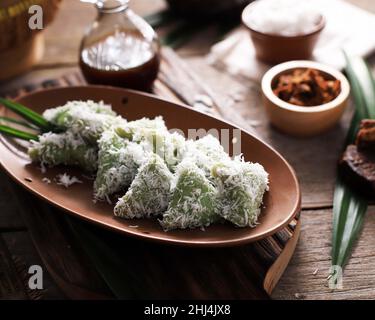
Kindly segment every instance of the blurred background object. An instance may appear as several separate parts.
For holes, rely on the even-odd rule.
[[[350,3],[355,1],[331,0],[318,0],[310,1],[304,0],[314,5],[325,18],[326,24],[320,35],[312,56],[313,60],[341,69],[345,67],[345,60],[342,51],[343,49],[351,55],[357,55],[365,58],[375,51],[375,40],[372,34],[369,30],[375,29],[375,15],[356,6]],[[274,63],[265,63],[257,59],[256,48],[250,38],[249,31],[244,28],[238,28],[222,41],[212,47],[209,57],[210,63],[222,71],[224,70],[239,79],[255,81],[259,83],[263,75]],[[282,44],[274,42],[274,51],[279,51],[275,46]],[[244,12],[246,15],[246,8]]]
[[[260,1],[258,0],[247,6],[244,10],[242,16],[242,20],[243,24],[249,31],[256,54],[256,58],[266,63],[273,64],[293,60],[305,60],[310,59],[321,32],[325,28],[326,21],[324,16],[316,6],[311,5],[312,2],[296,0],[274,0]]]
[[[2,0],[0,4],[0,81],[5,80],[28,70],[42,58],[44,49],[44,41],[42,32],[39,30],[31,30],[28,23],[30,18],[29,9],[32,5],[40,5],[43,9],[43,27],[46,27],[53,19],[58,8],[58,5],[61,0]]]
[[[176,12],[180,15],[190,19],[193,19],[211,16],[223,15],[239,15],[243,8],[253,0],[187,0],[167,0],[168,3],[171,9]]]

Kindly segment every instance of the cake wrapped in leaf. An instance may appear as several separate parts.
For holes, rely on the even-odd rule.
[[[90,172],[96,171],[98,163],[97,158],[97,147],[87,144],[85,140],[81,136],[70,131],[67,131],[63,133],[53,133],[49,132],[39,136],[39,141],[33,141],[31,146],[28,151],[28,153],[33,162],[39,162],[43,165],[51,167],[58,165],[73,165],[78,166],[85,171]]]
[[[215,179],[216,184],[218,188],[221,205],[220,215],[225,219],[240,227],[247,227],[245,226],[255,227],[257,223],[260,212],[264,194],[268,188],[268,174],[260,164],[256,163],[244,162],[241,158],[236,158],[235,160],[220,162],[214,165],[212,169],[212,175]]]
[[[185,151],[185,141],[184,137],[177,133],[172,133],[172,134],[167,131],[161,130],[149,130],[147,131],[139,132],[134,135],[134,139],[139,142],[146,151],[156,153],[165,161],[167,165],[170,170],[174,171],[177,164],[181,162]]]
[[[216,190],[206,177],[202,169],[198,168],[191,159],[185,159],[177,168],[176,177],[176,181],[168,208],[160,222],[162,226],[165,230],[193,228],[203,228],[208,226],[218,219],[219,204]]]
[[[162,117],[160,116],[153,119],[145,118],[135,121],[131,121],[124,125],[116,127],[116,131],[118,135],[131,141],[141,144],[145,151],[156,153],[163,159],[173,172],[176,166],[182,159],[184,155],[186,142],[184,137],[177,133],[170,133],[168,130]]]
[[[138,144],[120,137],[115,130],[107,130],[102,135],[98,142],[99,149],[98,158],[98,170],[96,179],[94,183],[94,195],[96,199],[101,200],[105,199],[109,200],[109,196],[117,192],[123,191],[129,187],[135,176],[139,167],[147,156],[142,147]]]
[[[160,214],[166,210],[168,206],[170,195],[171,184],[173,176],[164,162],[157,154],[153,154],[140,168],[128,191],[127,192],[124,197],[120,198],[114,210],[114,215],[128,219],[137,218],[149,217]]]
[[[140,142],[141,138],[145,135],[147,131],[151,130],[155,131],[155,130],[163,132],[167,132],[168,130],[162,117],[160,116],[153,119],[145,118],[133,121],[130,121],[123,125],[117,127],[116,130],[118,135],[129,140],[134,141]],[[134,135],[137,135],[137,138],[134,138]]]
[[[61,130],[69,130],[75,133],[79,133],[82,137],[90,143],[95,144],[103,132],[116,125],[121,125],[126,123],[125,119],[116,116],[116,114],[109,105],[107,105],[102,102],[96,103],[92,101],[72,101],[62,106],[46,110],[43,114],[44,118]]]
[[[225,151],[218,139],[211,135],[207,135],[207,136],[195,141],[190,140],[186,142],[188,146],[184,157],[190,158],[194,160],[198,167],[204,170],[206,176],[211,180],[211,169],[214,164],[219,161],[226,161],[231,160],[229,156]]]

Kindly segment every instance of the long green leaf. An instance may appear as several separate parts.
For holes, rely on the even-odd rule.
[[[44,131],[50,131],[51,127],[50,123],[46,120],[39,114],[28,108],[20,104],[0,97],[0,104],[4,105],[7,108],[11,110],[36,126]]]
[[[348,185],[346,183],[339,174],[336,184],[334,196],[333,211],[333,218],[332,257],[332,265],[336,265],[344,267],[350,256],[354,244],[359,234],[362,227],[368,204],[366,199],[359,194]],[[347,135],[346,144],[354,143],[359,126],[361,120],[367,118],[375,118],[375,87],[373,78],[370,70],[362,58],[350,58],[345,54],[347,62],[346,72],[352,87],[352,93],[355,104],[355,112]]]
[[[363,224],[364,217],[367,210],[367,200],[357,194],[348,186],[342,181],[341,177],[339,177],[336,184],[334,199],[333,214],[334,218],[333,227],[332,263],[332,265],[338,265],[342,267],[345,265],[351,253],[354,243],[357,238]]]
[[[11,118],[0,116],[0,121],[7,122],[20,125],[24,127],[29,128],[35,130],[39,129],[38,128],[29,123],[24,121]]]
[[[38,136],[30,133],[21,131],[7,126],[1,125],[0,126],[0,133],[17,138],[24,140],[30,141],[31,140],[38,140]]]

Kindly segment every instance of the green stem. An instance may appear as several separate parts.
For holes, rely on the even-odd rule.
[[[18,103],[2,98],[0,98],[0,104],[4,105],[5,107],[19,115],[26,120],[30,122],[45,132],[47,131],[51,131],[51,127],[50,123],[46,120],[41,115],[26,107]]]
[[[10,136],[20,139],[29,141],[32,140],[38,141],[38,136],[33,134],[15,129],[7,126],[1,125],[0,126],[0,133]]]
[[[11,118],[0,116],[0,120],[7,122],[8,122],[20,125],[24,127],[29,128],[34,130],[38,130],[38,128],[29,123],[24,121]]]

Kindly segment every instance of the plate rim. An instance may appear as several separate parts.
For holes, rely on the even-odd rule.
[[[252,133],[231,122],[214,115],[209,115],[199,110],[195,110],[186,104],[167,100],[154,94],[142,92],[134,90],[110,86],[96,85],[78,86],[73,86],[39,89],[15,98],[14,101],[18,102],[26,97],[53,91],[76,90],[92,88],[121,91],[128,93],[144,96],[181,107],[199,113],[204,116],[208,117],[229,125],[240,130],[265,146],[279,157],[289,170],[293,179],[293,182],[296,187],[297,199],[289,215],[283,220],[277,224],[271,229],[257,236],[249,237],[243,237],[239,239],[206,241],[193,240],[189,241],[183,240],[166,238],[151,234],[141,234],[132,230],[127,229],[125,230],[102,221],[91,218],[75,210],[70,209],[39,192],[33,189],[24,181],[19,177],[8,170],[0,156],[0,165],[11,178],[25,189],[38,197],[38,198],[71,215],[98,226],[141,240],[145,240],[161,244],[166,244],[187,247],[230,247],[243,245],[255,242],[268,237],[276,233],[288,225],[301,211],[301,188],[295,170],[282,155],[266,142],[262,140]],[[0,140],[3,145],[4,136],[0,134]]]

